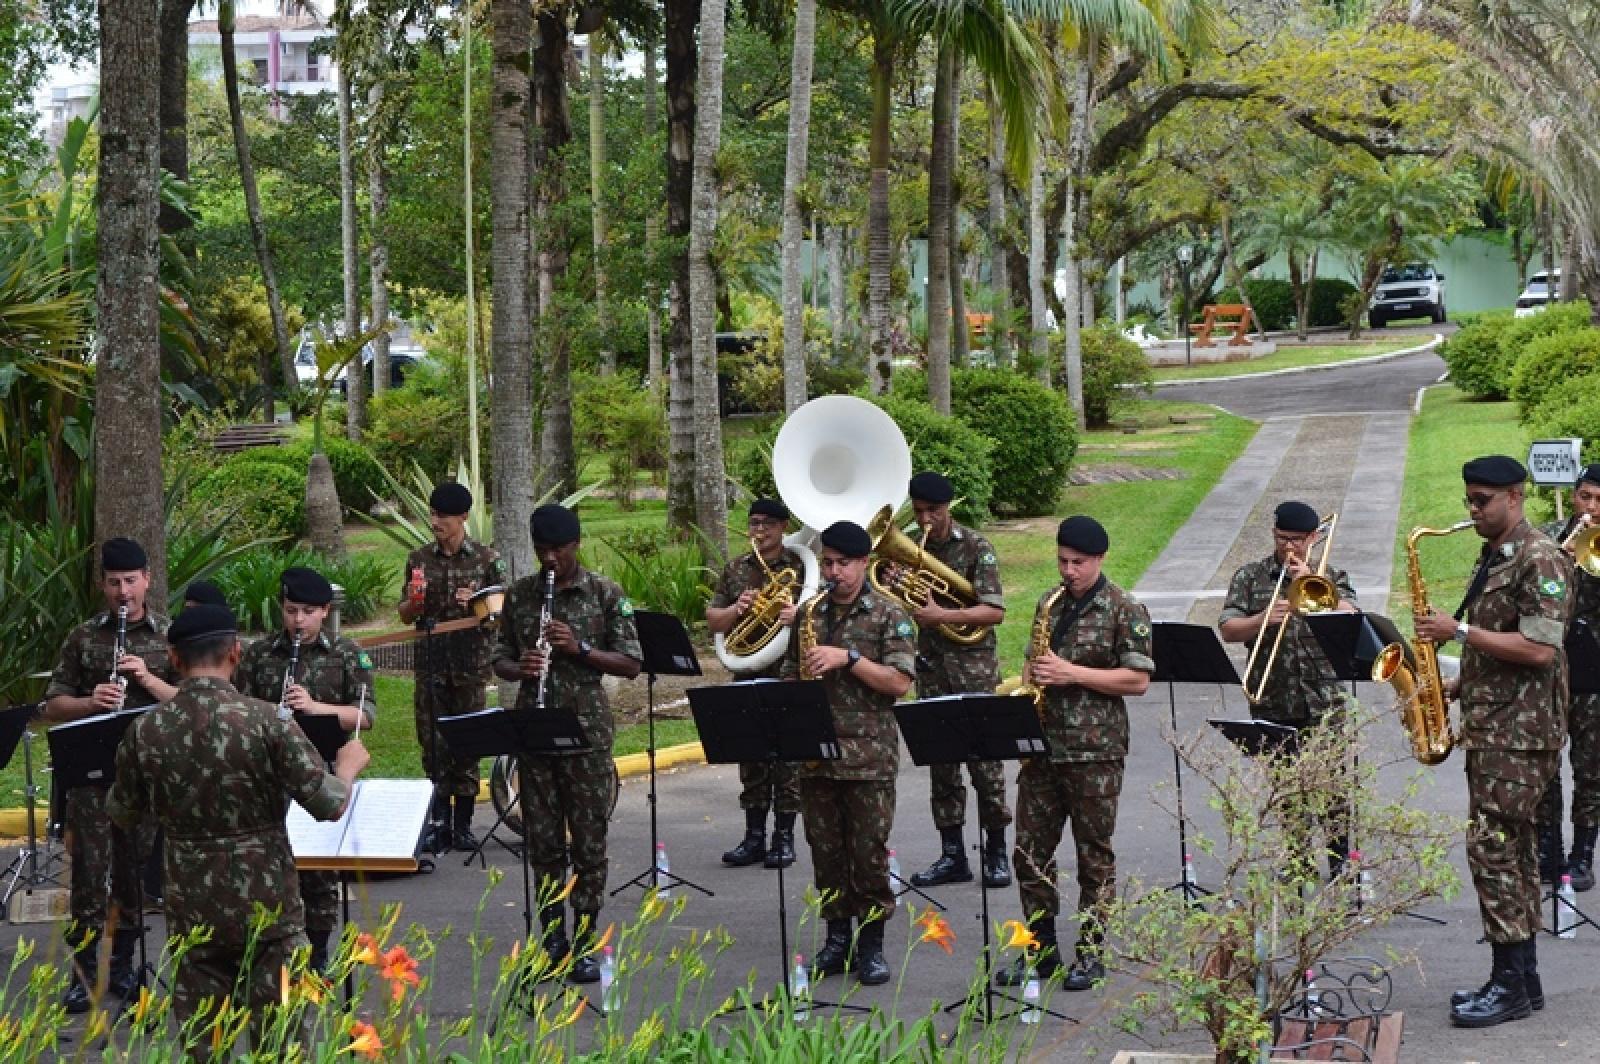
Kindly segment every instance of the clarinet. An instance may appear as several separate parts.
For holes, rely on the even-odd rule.
[[[543,656],[544,664],[538,679],[535,706],[539,709],[545,708],[546,686],[551,664],[550,657],[552,648],[545,631],[552,618],[551,611],[554,591],[555,575],[553,567],[549,567],[544,570],[545,574],[544,598],[539,623],[539,639],[535,647]]]
[[[112,659],[109,682],[117,685],[123,693],[124,699],[129,679],[119,671],[120,658],[126,653],[127,637],[127,623],[128,609],[127,605],[120,605],[118,611],[118,625]]]
[[[290,661],[284,675],[278,707],[278,716],[280,720],[287,720],[294,714],[287,704],[287,696],[290,687],[294,682],[300,658],[301,636],[297,629],[293,635]]]

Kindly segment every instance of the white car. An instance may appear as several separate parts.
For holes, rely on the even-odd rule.
[[[1519,318],[1532,315],[1543,309],[1559,291],[1561,280],[1561,272],[1558,268],[1551,274],[1541,271],[1533,274],[1515,304],[1514,316]]]
[[[1446,320],[1444,275],[1435,271],[1429,263],[1412,263],[1403,265],[1386,267],[1369,308],[1369,318],[1372,329],[1382,328],[1392,321],[1411,318],[1427,318],[1437,324]]]

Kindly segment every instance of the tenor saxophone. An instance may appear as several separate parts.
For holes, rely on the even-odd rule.
[[[1447,759],[1457,740],[1450,726],[1435,642],[1416,637],[1411,644],[1414,666],[1407,661],[1405,644],[1396,641],[1385,647],[1374,661],[1371,672],[1372,682],[1389,682],[1395,690],[1401,720],[1410,740],[1414,757],[1424,765],[1438,765]],[[1463,521],[1444,529],[1420,527],[1412,529],[1406,540],[1407,571],[1413,617],[1425,616],[1432,610],[1420,568],[1416,541],[1427,536],[1447,536],[1474,526],[1471,521]]]

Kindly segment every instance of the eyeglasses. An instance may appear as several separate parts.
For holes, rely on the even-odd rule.
[[[747,526],[750,531],[755,532],[764,530],[768,528],[781,527],[783,523],[775,520],[758,518],[749,520]]]
[[[1464,497],[1463,502],[1469,510],[1485,510],[1501,493],[1495,492],[1483,494],[1471,494]]]

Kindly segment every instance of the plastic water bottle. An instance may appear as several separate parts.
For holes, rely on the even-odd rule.
[[[655,863],[655,881],[658,897],[665,898],[669,896],[671,880],[670,871],[670,864],[664,841],[656,844]]]
[[[1022,992],[1023,1007],[1019,1017],[1023,1024],[1035,1025],[1041,1021],[1041,1012],[1039,1006],[1041,991],[1037,970],[1030,957],[1027,965]]]
[[[1197,878],[1191,853],[1185,853],[1183,858],[1182,877],[1182,882],[1185,887],[1193,887],[1197,886]]]
[[[1556,896],[1556,921],[1557,937],[1563,939],[1576,939],[1578,923],[1575,907],[1576,901],[1570,874],[1563,874]]]
[[[790,994],[794,1022],[805,1022],[809,1017],[809,1010],[811,998],[811,990],[808,970],[800,953],[796,953],[791,977]]]
[[[1305,1002],[1306,1016],[1311,1017],[1321,1016],[1325,1014],[1322,998],[1322,994],[1315,984],[1315,970],[1307,969],[1304,974],[1305,988]]]
[[[892,895],[893,894],[895,907],[898,908],[900,901],[900,892],[897,885],[902,882],[900,866],[894,849],[889,849],[888,854],[888,862],[889,884]]]
[[[612,947],[608,945],[603,948],[600,966],[600,982],[602,1010],[607,1014],[615,1012],[620,1006],[620,989],[616,983],[616,969]]]

